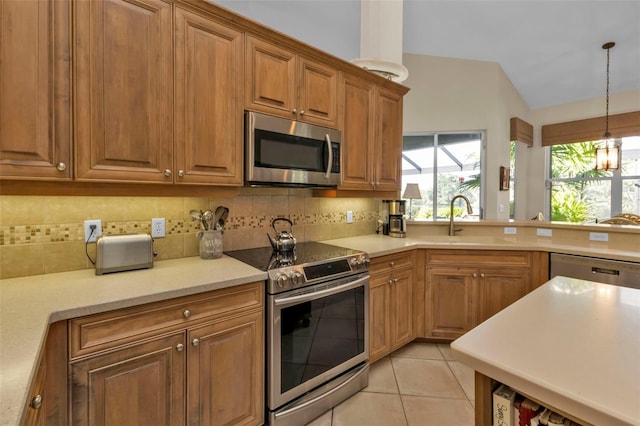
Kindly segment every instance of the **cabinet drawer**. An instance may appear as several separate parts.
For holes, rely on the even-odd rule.
[[[413,267],[413,255],[414,251],[408,251],[406,252],[384,256],[371,259],[370,270],[370,274],[386,273],[395,270]]]
[[[242,312],[262,307],[264,303],[264,290],[262,281],[245,285],[153,303],[69,320],[69,352],[72,359],[177,329],[238,312]]]
[[[476,251],[472,250],[465,251],[457,250],[427,250],[426,255],[426,267],[439,266],[444,266],[451,267],[452,265],[461,266],[476,266],[480,267],[501,266],[510,266],[529,267],[531,264],[531,253],[520,251],[490,251],[480,250]]]

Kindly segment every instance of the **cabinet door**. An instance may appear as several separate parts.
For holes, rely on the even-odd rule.
[[[71,179],[70,97],[70,70],[69,65],[70,45],[69,30],[70,8],[68,1],[2,1],[0,11],[0,178],[26,178]]]
[[[480,305],[479,320],[481,322],[487,319],[508,306],[526,294],[527,290],[530,286],[530,270],[522,268],[500,268],[494,269],[482,269],[479,274]]]
[[[413,270],[402,270],[400,271],[394,271],[391,286],[391,305],[390,309],[392,313],[391,330],[392,341],[391,350],[394,350],[413,340]]]
[[[473,304],[475,297],[476,278],[477,274],[476,269],[466,268],[428,268],[426,276],[425,330],[428,337],[456,338],[461,336],[475,325],[475,314]]]
[[[182,332],[82,360],[71,364],[72,383],[71,388],[71,424],[76,425],[100,426],[105,425],[132,426],[183,425],[184,421],[185,368],[184,333]]]
[[[246,63],[247,74],[246,79],[246,104],[249,109],[280,115],[289,118],[295,118],[295,112],[297,96],[296,61],[296,57],[292,52],[255,38],[247,36]]]
[[[244,83],[243,75],[244,63],[243,34],[237,31],[176,7],[176,41],[175,45],[176,109],[175,153],[177,174],[174,180],[178,183],[203,183],[241,185],[243,178],[243,100],[242,96]]]
[[[382,88],[378,88],[376,99],[376,121],[375,146],[375,189],[383,191],[399,191],[401,186],[401,166],[402,144],[402,96]]]
[[[369,325],[369,361],[373,362],[387,355],[390,351],[391,346],[390,289],[389,280],[391,279],[389,274],[383,274],[381,275],[372,275],[370,280],[369,309],[370,320]]]
[[[375,117],[374,112],[374,86],[370,83],[355,77],[344,74],[342,92],[343,109],[342,138],[342,166],[343,182],[339,189],[371,190],[373,181],[374,145],[373,141]]]
[[[187,425],[254,425],[262,424],[264,419],[264,331],[263,310],[221,322],[211,324],[189,330],[188,337],[190,345],[189,349]]]
[[[299,96],[297,108],[299,112],[299,119],[305,121],[328,127],[337,127],[338,110],[338,74],[337,70],[305,58],[300,58],[299,79]]]
[[[75,109],[76,173],[77,180],[111,180],[141,182],[172,182],[173,80],[173,53],[172,11],[170,3],[160,0],[97,0],[74,2]]]

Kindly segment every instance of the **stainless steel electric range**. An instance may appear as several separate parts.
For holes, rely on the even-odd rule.
[[[266,403],[270,425],[301,425],[311,421],[361,389],[368,384],[368,340],[369,256],[364,252],[316,242],[297,243],[294,252],[275,253],[271,246],[224,253],[257,268],[269,272],[266,284],[267,298],[266,334],[267,376]]]

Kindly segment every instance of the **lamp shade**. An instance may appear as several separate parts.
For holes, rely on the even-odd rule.
[[[402,198],[407,199],[422,199],[421,193],[420,192],[419,185],[415,183],[408,183],[403,194]]]

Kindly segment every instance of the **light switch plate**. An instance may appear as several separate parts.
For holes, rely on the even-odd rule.
[[[552,231],[551,229],[543,228],[537,228],[536,234],[538,235],[536,236],[548,237],[552,237]]]
[[[353,223],[353,212],[351,211],[347,211],[346,214],[346,222],[349,223]]]
[[[592,241],[596,241],[607,242],[608,240],[608,233],[593,232],[589,232],[589,239]]]
[[[507,235],[513,235],[517,234],[517,228],[515,227],[504,227],[504,234]]]

